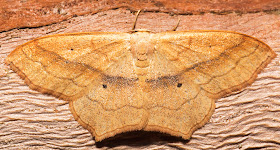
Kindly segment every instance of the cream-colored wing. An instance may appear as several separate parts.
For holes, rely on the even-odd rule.
[[[150,63],[151,70],[157,70],[155,76],[149,75],[150,78],[146,81],[149,88],[146,88],[147,94],[147,101],[149,108],[150,117],[145,130],[155,130],[168,133],[177,136],[181,136],[186,139],[190,137],[193,131],[206,123],[211,116],[215,108],[215,99],[220,97],[227,93],[240,89],[252,83],[259,73],[276,55],[267,45],[254,38],[238,33],[218,31],[189,31],[185,32],[169,32],[159,33],[154,36],[153,43],[155,44],[153,60],[158,60]],[[173,71],[166,71],[163,66],[158,68],[161,64],[167,64]]]
[[[23,78],[30,87],[43,93],[48,93],[65,100],[70,100],[70,108],[76,119],[86,128],[90,130],[97,140],[106,138],[121,132],[140,129],[147,114],[142,108],[142,103],[137,94],[136,76],[133,69],[129,66],[132,64],[132,55],[129,49],[129,44],[130,34],[124,33],[78,33],[74,34],[53,35],[36,39],[18,47],[6,58],[6,63]]]

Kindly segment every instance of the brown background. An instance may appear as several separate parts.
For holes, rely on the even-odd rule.
[[[268,44],[279,55],[280,47],[280,0],[243,0],[241,4],[235,0],[197,1],[193,3],[189,0],[185,1],[175,0],[171,1],[163,0],[140,0],[136,1],[122,0],[117,1],[103,0],[96,1],[92,0],[77,0],[73,1],[59,0],[15,0],[7,1],[0,1],[0,149],[92,149],[96,148],[105,149],[181,149],[248,149],[252,148],[269,149],[280,149],[280,75],[279,56],[270,63],[251,86],[216,101],[216,109],[209,123],[195,132],[190,140],[186,141],[181,139],[158,133],[148,132],[136,132],[123,134],[96,144],[89,132],[81,127],[74,119],[69,109],[67,102],[29,89],[20,78],[3,63],[8,54],[17,46],[37,37],[53,34],[74,32],[109,31],[127,32],[131,29],[135,17],[134,12],[141,8],[145,11],[140,14],[136,28],[145,28],[157,32],[173,29],[179,17],[181,21],[177,30],[205,29],[214,30],[230,30],[247,34],[257,38]]]

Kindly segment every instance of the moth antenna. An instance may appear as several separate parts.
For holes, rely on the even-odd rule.
[[[137,20],[139,15],[141,11],[141,9],[139,10],[138,11],[136,15],[134,23],[132,29],[132,31],[135,29]]]
[[[179,18],[177,23],[176,26],[170,31],[176,31],[177,28],[180,22],[180,18]]]

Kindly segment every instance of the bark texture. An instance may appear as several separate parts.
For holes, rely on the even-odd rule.
[[[106,31],[111,31],[126,32],[131,30],[135,15],[125,8],[119,9],[101,11],[97,13],[80,16],[70,17],[60,20],[58,16],[58,23],[49,25],[41,24],[32,24],[32,20],[28,21],[33,28],[15,29],[11,29],[21,27],[22,23],[12,27],[7,22],[6,25],[10,28],[1,28],[0,39],[0,143],[0,149],[110,149],[222,149],[280,149],[280,65],[278,56],[260,73],[257,79],[254,83],[243,90],[227,96],[216,101],[216,109],[210,121],[203,127],[195,131],[191,139],[187,141],[164,134],[152,132],[139,132],[125,133],[98,143],[95,142],[89,132],[81,127],[74,119],[69,109],[68,102],[31,90],[19,77],[16,73],[12,72],[3,62],[7,56],[15,47],[35,38],[51,34],[78,32]],[[143,28],[158,32],[169,30],[175,26],[179,18],[182,19],[177,31],[186,30],[204,29],[209,30],[230,30],[247,34],[257,38],[265,42],[279,55],[280,47],[280,17],[278,13],[269,14],[264,12],[245,14],[240,15],[236,13],[232,13],[225,15],[219,15],[211,13],[206,13],[202,15],[170,15],[168,9],[162,12],[145,12],[141,13],[138,19],[136,28]]]
[[[0,32],[15,28],[36,27],[43,26],[64,21],[73,17],[83,15],[96,13],[101,11],[119,8],[125,8],[134,11],[141,9],[153,12],[163,12],[173,14],[183,14],[187,15],[196,14],[201,14],[209,12],[220,14],[227,14],[232,12],[243,13],[264,11],[268,12],[276,10],[276,11],[280,8],[280,4],[279,0],[242,0],[242,2],[234,0],[217,0],[213,1],[203,0],[196,1],[188,0],[135,0],[68,0],[2,0],[0,3]]]

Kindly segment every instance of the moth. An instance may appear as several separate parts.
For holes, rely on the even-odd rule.
[[[185,139],[189,139],[194,131],[208,122],[215,109],[215,100],[227,94],[245,87],[254,81],[263,68],[267,66],[276,55],[269,46],[257,39],[244,34],[228,31],[197,30],[189,31],[170,31],[158,33],[154,33],[148,30],[136,30],[134,25],[133,30],[127,33],[117,32],[100,32],[76,33],[52,35],[38,38],[19,46],[7,57],[6,62],[26,83],[32,89],[49,94],[69,102],[71,111],[75,119],[95,137],[97,142],[120,133],[137,130],[162,132]]]

